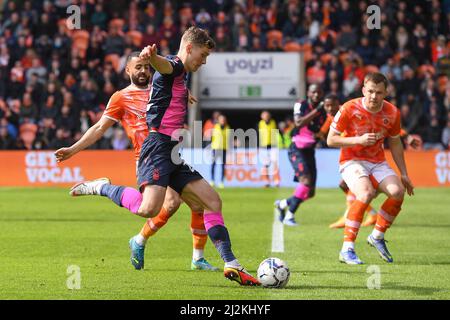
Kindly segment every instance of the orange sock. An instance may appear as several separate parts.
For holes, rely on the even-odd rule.
[[[163,206],[158,214],[158,215],[153,218],[149,218],[144,225],[140,232],[141,235],[146,239],[147,239],[156,233],[159,229],[165,225],[170,217],[170,216],[167,211]]]
[[[397,200],[393,198],[388,198],[382,205],[377,218],[375,229],[379,231],[384,233],[392,224],[398,214],[399,214],[403,200]]]
[[[193,248],[196,249],[204,250],[207,241],[208,235],[205,228],[203,216],[203,212],[196,212],[192,211],[191,214],[191,229],[193,240]]]
[[[368,204],[362,202],[358,200],[354,200],[348,212],[347,218],[345,223],[344,236],[344,242],[354,242],[356,239],[362,221],[364,216],[364,213],[368,205]]]

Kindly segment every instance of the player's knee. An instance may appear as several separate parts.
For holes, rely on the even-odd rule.
[[[181,204],[181,199],[171,198],[166,200],[165,199],[164,205],[163,205],[166,209],[168,213],[170,216],[174,214],[177,211]]]
[[[146,218],[152,218],[159,214],[159,209],[152,205],[141,205],[137,213],[140,216]]]
[[[207,207],[208,209],[214,212],[221,212],[222,210],[222,201],[219,195],[215,192],[208,200]]]
[[[369,203],[374,199],[376,195],[376,191],[373,189],[368,189],[363,191],[358,194],[357,199],[362,202],[365,203]]]
[[[392,191],[391,189],[390,192],[389,197],[391,197],[397,200],[402,200],[404,197],[405,192],[405,188],[401,185],[396,186]]]

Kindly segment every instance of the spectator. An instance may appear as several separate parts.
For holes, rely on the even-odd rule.
[[[114,134],[112,140],[112,146],[114,150],[125,150],[129,148],[129,146],[130,142],[123,129],[119,128],[117,128],[114,130]]]
[[[0,150],[4,150],[13,149],[14,147],[14,138],[9,134],[7,126],[0,125]]]
[[[344,50],[352,49],[355,47],[357,40],[355,32],[352,29],[351,25],[349,23],[345,23],[341,25],[341,30],[336,40],[336,44],[337,48],[346,51]]]
[[[105,43],[105,55],[112,54],[122,55],[124,50],[125,44],[124,38],[119,34],[119,30],[115,27],[111,27],[107,37],[106,36]]]
[[[70,145],[74,142],[72,140],[70,137],[70,131],[65,128],[59,128],[56,130],[56,134],[52,141],[50,142],[49,149],[54,150]]]
[[[357,46],[355,50],[358,55],[362,58],[363,62],[365,65],[372,64],[374,59],[374,51],[373,46],[369,46],[369,39],[366,37],[362,37],[360,40],[360,44]]]
[[[37,107],[33,101],[30,93],[26,93],[23,97],[20,109],[20,117],[22,120],[26,118],[32,123],[36,123],[38,118],[38,111]]]
[[[280,184],[280,178],[277,154],[278,132],[276,123],[269,111],[263,110],[260,116],[261,119],[258,124],[259,147],[258,151],[258,155],[262,163],[261,170],[261,179],[264,183],[265,187],[270,187],[272,181],[277,188]]]
[[[209,144],[212,139],[213,130],[215,126],[218,121],[219,115],[220,117],[220,112],[216,111],[214,111],[211,116],[212,117],[208,119],[204,122],[203,129],[203,141],[207,144]]]
[[[98,26],[100,29],[105,30],[107,25],[107,21],[108,17],[101,3],[97,3],[95,6],[94,13],[93,12],[90,18],[90,21],[93,26]]]
[[[308,34],[308,31],[304,29],[301,23],[300,24],[300,19],[298,15],[292,14],[290,14],[287,21],[284,24],[282,30],[284,39],[287,41],[293,41],[304,42],[303,38]]]
[[[221,165],[222,172],[221,179],[219,184],[219,188],[224,188],[224,184],[226,171],[226,167],[227,151],[229,147],[230,141],[230,128],[227,122],[227,117],[221,114],[218,117],[217,122],[214,126],[212,133],[212,137],[211,144],[212,153],[211,176],[210,185],[215,186],[215,169],[216,163]]]
[[[444,147],[441,142],[442,140],[442,130],[439,124],[439,120],[436,116],[432,116],[429,125],[426,127],[424,135],[423,144],[423,149],[426,150],[442,150],[445,148]]]
[[[157,32],[156,34],[155,26],[151,23],[146,25],[145,32],[143,35],[143,40],[142,42],[144,45],[157,44],[159,43],[159,38]]]
[[[325,81],[326,77],[326,73],[324,68],[323,68],[321,60],[317,60],[313,66],[307,69],[306,77],[307,79],[308,84],[321,84]]]
[[[353,71],[349,74],[348,78],[343,81],[343,92],[344,96],[348,97],[359,89],[360,83],[359,79],[355,76],[354,72]]]
[[[55,96],[53,95],[48,95],[44,103],[41,107],[40,116],[40,118],[51,118],[56,119],[57,114],[58,112],[58,108],[55,103]]]
[[[56,131],[56,127],[55,122],[53,118],[43,118],[39,124],[38,134],[38,138],[41,143],[41,149],[45,149],[49,148],[51,142],[55,137]]]

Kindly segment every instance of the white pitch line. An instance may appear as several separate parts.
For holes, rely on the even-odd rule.
[[[278,212],[275,207],[274,212],[274,220],[272,230],[272,247],[271,251],[274,252],[279,252],[283,253],[284,251],[284,224],[278,220]]]

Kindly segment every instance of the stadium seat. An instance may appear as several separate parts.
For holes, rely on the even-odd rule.
[[[120,56],[117,54],[109,54],[105,56],[105,62],[110,62],[117,73],[118,71],[119,73],[120,63]]]
[[[313,51],[312,44],[308,42],[307,42],[302,45],[302,50],[305,63],[311,60],[313,56]]]
[[[289,41],[291,42],[287,42],[283,47],[284,51],[289,52],[298,52],[302,51],[302,46],[298,43],[294,41]]]
[[[274,49],[278,47],[282,47],[283,37],[283,35],[281,31],[277,30],[270,30],[272,31],[268,31],[266,35],[267,39],[267,45],[268,49]]]
[[[134,30],[130,30],[132,31],[128,31],[126,35],[128,35],[126,36],[132,39],[132,41],[133,45],[140,48],[142,45],[142,41],[143,35],[140,31]]]
[[[25,123],[20,126],[19,131],[19,135],[27,149],[32,149],[32,146],[35,139],[38,128],[39,127],[35,124],[31,123]]]

